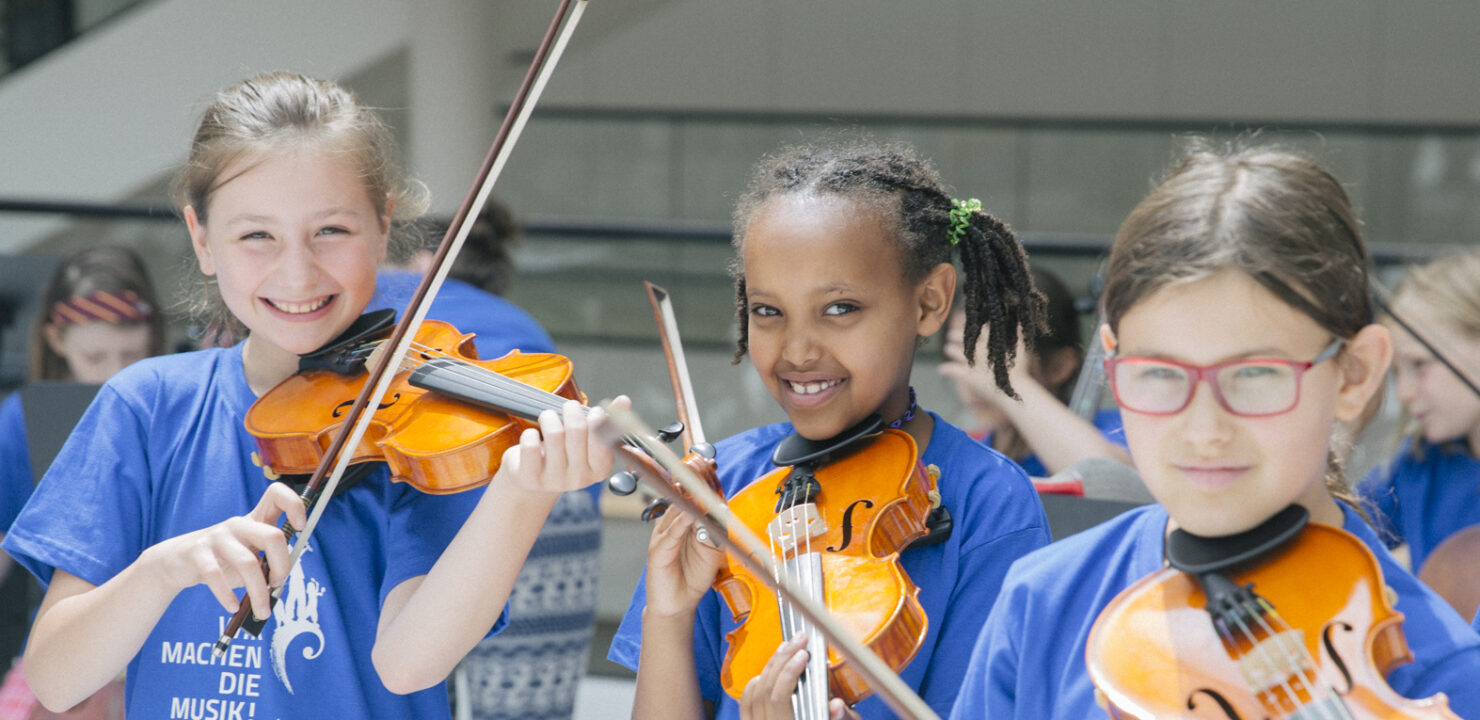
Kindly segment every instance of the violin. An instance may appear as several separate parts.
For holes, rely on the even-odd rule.
[[[778,570],[833,613],[848,634],[876,653],[893,672],[901,669],[916,655],[929,625],[915,586],[898,562],[900,552],[926,534],[935,483],[922,464],[913,438],[902,430],[884,429],[876,416],[831,443],[811,443],[794,434],[779,446],[772,460],[781,467],[746,486],[727,501],[732,524],[738,522],[769,541]],[[728,573],[722,573],[714,585],[739,625],[728,637],[729,647],[720,676],[727,693],[738,698],[749,681],[760,673],[779,645],[802,632],[810,634],[809,664],[797,689],[804,707],[817,708],[814,717],[825,717],[829,693],[851,705],[870,695],[873,689],[840,655],[827,649],[822,638],[760,579],[731,555]]]
[[[1383,679],[1393,668],[1413,660],[1401,630],[1402,614],[1394,610],[1377,561],[1361,541],[1342,530],[1308,522],[1308,511],[1294,504],[1255,529],[1227,538],[1202,538],[1179,530],[1171,533],[1166,547],[1169,566],[1140,580],[1118,595],[1095,621],[1088,640],[1087,661],[1097,695],[1113,719],[1221,718],[1229,720],[1264,718],[1394,718],[1458,720],[1442,694],[1416,701],[1400,696]]]
[[[498,469],[504,450],[517,444],[523,429],[537,426],[537,418],[544,409],[558,410],[568,398],[587,403],[573,381],[571,361],[561,355],[513,351],[496,360],[480,360],[472,338],[444,322],[427,320],[416,333],[411,352],[374,412],[369,429],[350,452],[351,462],[386,461],[393,479],[409,483],[422,492],[437,494],[455,493],[485,485]],[[330,438],[340,430],[345,413],[367,378],[353,363],[384,340],[371,334],[314,355],[330,357],[280,383],[259,398],[249,410],[244,423],[255,439],[263,469],[280,474],[311,473],[322,461]]]
[[[1448,537],[1432,551],[1418,570],[1417,576],[1420,581],[1432,589],[1458,611],[1463,618],[1469,619],[1475,617],[1480,608],[1480,559],[1480,526],[1471,526]]]

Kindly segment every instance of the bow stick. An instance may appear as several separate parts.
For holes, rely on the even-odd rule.
[[[1373,298],[1378,307],[1389,316],[1404,330],[1412,336],[1422,345],[1440,362],[1458,377],[1471,391],[1480,397],[1480,385],[1436,347],[1434,343],[1419,332],[1392,309],[1393,297],[1391,292],[1374,278],[1370,283]]]
[[[609,420],[628,438],[636,440],[647,453],[683,487],[682,492],[672,479],[660,473],[645,472],[640,475],[644,485],[661,495],[673,506],[691,515],[722,548],[741,561],[759,578],[771,578],[777,591],[826,636],[832,647],[862,675],[897,715],[913,720],[940,720],[939,716],[875,653],[847,633],[826,608],[810,598],[777,568],[766,545],[742,523],[728,524],[711,516],[708,509],[725,507],[724,500],[715,493],[665,445],[655,439],[655,434],[634,412],[608,405]]]
[[[394,351],[382,354],[372,365],[364,385],[301,496],[311,512],[304,528],[296,530],[284,525],[285,535],[296,538],[290,556],[290,569],[297,564],[326,506],[315,501],[321,497],[331,498],[352,456],[342,450],[358,446],[374,416],[365,409],[378,406],[396,375],[387,369],[400,367],[427,312],[471,230],[473,218],[477,218],[589,1],[562,0],[469,192],[454,217],[434,255],[433,270],[423,277],[388,342]],[[222,657],[236,633],[243,628],[256,636],[267,618],[259,618],[247,623],[251,603],[242,602],[213,648],[214,656]],[[275,588],[270,598],[275,604],[282,587]],[[265,574],[268,566],[264,557],[262,565]]]

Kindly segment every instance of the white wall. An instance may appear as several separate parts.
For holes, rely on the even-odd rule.
[[[1473,88],[1480,65],[1480,5],[1466,0],[1300,0],[1045,0],[1034,2],[967,0],[852,0],[828,3],[787,0],[597,0],[547,95],[551,105],[604,108],[942,114],[1006,117],[1445,123],[1473,125],[1480,116],[1480,93]],[[407,153],[445,211],[455,207],[492,135],[492,131],[555,4],[542,0],[343,0],[236,2],[229,0],[153,0],[0,82],[0,196],[116,201],[160,179],[181,158],[195,115],[210,92],[251,72],[282,67],[344,79],[395,53],[404,54]],[[58,227],[55,222],[0,216],[0,251],[21,249]]]

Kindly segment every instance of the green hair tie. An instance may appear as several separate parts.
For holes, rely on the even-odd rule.
[[[953,208],[949,211],[951,226],[948,232],[948,238],[953,246],[959,244],[969,226],[972,213],[982,211],[981,200],[974,198],[965,201],[957,199],[952,200]]]

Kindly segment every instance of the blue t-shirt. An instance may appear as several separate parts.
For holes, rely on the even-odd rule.
[[[953,704],[973,641],[1011,561],[1049,542],[1048,526],[1034,489],[1022,471],[1004,457],[972,440],[966,433],[931,413],[935,423],[932,436],[921,460],[940,469],[938,489],[955,522],[953,532],[946,542],[909,550],[901,555],[901,565],[920,591],[919,599],[929,620],[923,647],[899,676],[942,716]],[[716,704],[716,719],[739,718],[738,704],[721,688],[720,669],[729,646],[725,638],[736,626],[724,601],[711,589],[701,601],[697,611],[693,648],[702,697]],[[769,460],[776,445],[794,431],[788,423],[750,430],[716,444],[720,479],[727,498],[776,468]],[[645,581],[640,580],[631,604],[615,636],[608,658],[635,670],[639,661],[642,613],[645,606]],[[855,706],[863,718],[894,718],[884,701],[875,695]]]
[[[1122,446],[1126,445],[1121,416],[1117,407],[1112,407],[1099,410],[1092,420],[1092,424],[1098,429],[1105,438]],[[1051,475],[1036,454],[1030,454],[1025,457],[1016,461],[1030,477],[1047,477]],[[994,433],[988,433],[979,440],[986,446],[991,447]]]
[[[426,317],[448,323],[465,333],[475,333],[474,343],[482,359],[496,359],[515,349],[528,353],[555,353],[555,345],[543,328],[525,311],[510,301],[454,278],[448,278],[433,301]],[[418,273],[402,270],[381,270],[377,275],[377,289],[365,312],[388,308],[402,313],[423,277]]]
[[[30,496],[34,485],[34,480],[20,393],[15,391],[0,402],[0,536],[7,531]]]
[[[434,497],[390,481],[384,467],[328,503],[307,551],[285,583],[284,592],[259,639],[238,635],[223,658],[214,659],[210,651],[228,616],[203,584],[179,593],[127,668],[127,715],[136,718],[231,717],[266,719],[319,716],[331,707],[336,716],[363,718],[447,718],[450,710],[444,685],[403,696],[387,691],[373,668],[370,657],[381,607],[388,592],[404,580],[426,574],[476,504],[481,491]],[[245,379],[240,346],[152,358],[127,367],[104,385],[4,540],[4,549],[47,584],[57,568],[99,586],[135,561],[150,545],[250,512],[271,482],[251,460],[256,445],[242,421],[255,398]]]
[[[1410,548],[1411,566],[1417,573],[1428,556],[1446,538],[1467,527],[1480,524],[1480,460],[1470,455],[1461,443],[1421,443],[1416,451],[1410,439],[1388,464],[1372,471],[1360,486],[1360,493],[1375,512],[1370,513],[1386,541],[1393,546],[1406,542]]]
[[[1158,504],[1129,511],[1112,520],[1025,557],[1013,566],[978,640],[952,718],[968,719],[1079,720],[1105,715],[1096,702],[1085,659],[1088,634],[1098,615],[1120,592],[1139,579],[1162,568],[1167,512]],[[1344,505],[1344,529],[1364,542],[1378,559],[1386,583],[1397,593],[1396,609],[1404,614],[1403,630],[1416,661],[1399,667],[1386,679],[1399,694],[1421,699],[1442,691],[1449,695],[1450,708],[1460,717],[1480,719],[1480,638],[1449,605],[1398,565],[1360,516]]]

